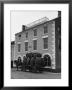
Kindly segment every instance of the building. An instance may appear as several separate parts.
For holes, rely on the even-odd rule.
[[[15,66],[14,65],[15,55],[15,41],[12,41],[11,44],[11,67]]]
[[[42,57],[43,56],[46,54],[50,55],[51,59],[51,66],[48,68],[55,69],[61,69],[61,17],[59,13],[59,16],[57,18],[50,20],[49,19],[45,17],[34,22],[25,26],[26,25],[22,25],[22,31],[18,33],[15,34],[15,60],[17,60],[19,56],[20,57],[23,59],[23,56],[25,56],[27,52],[37,52],[42,53]]]

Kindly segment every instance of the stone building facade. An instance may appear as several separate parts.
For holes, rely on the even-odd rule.
[[[37,52],[42,53],[42,57],[43,56],[46,54],[50,55],[51,59],[51,66],[48,68],[56,69],[60,69],[61,67],[61,17],[58,17],[52,20],[48,20],[45,16],[44,18],[40,19],[38,23],[38,20],[37,23],[34,23],[28,26],[22,25],[22,31],[18,33],[15,34],[15,58],[13,59],[17,60],[19,56],[20,58],[21,56],[22,61],[23,60],[23,56],[27,55],[26,54],[26,53],[31,52]]]

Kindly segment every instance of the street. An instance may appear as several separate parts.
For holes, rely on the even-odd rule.
[[[61,79],[61,73],[56,73],[48,72],[44,71],[43,73],[33,73],[28,71],[24,72],[19,70],[20,71],[16,71],[16,68],[13,68],[11,71],[11,79]]]

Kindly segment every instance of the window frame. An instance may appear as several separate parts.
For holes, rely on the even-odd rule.
[[[28,32],[24,33],[27,35],[25,36],[27,40],[28,36]]]
[[[29,51],[28,50],[28,46],[27,46],[25,46],[25,52],[26,51]],[[24,44],[24,46],[26,42],[27,44],[28,42],[28,41],[25,41]],[[27,50],[26,49],[26,47],[27,47]]]
[[[37,41],[37,38],[34,38],[33,41],[33,50],[36,51],[37,51],[37,43],[36,45],[36,49],[34,49],[34,41]]]
[[[43,28],[44,28],[44,32],[42,33],[47,34],[48,34],[48,25],[46,23]]]
[[[38,36],[37,35],[37,29],[34,29],[33,32],[34,37]],[[36,34],[35,32],[36,30]]]
[[[42,37],[43,41],[43,50],[48,50],[48,45],[47,48],[44,48],[44,39],[49,37],[47,36],[49,35],[45,36]]]
[[[19,41],[21,38],[21,34],[18,35]]]
[[[17,46],[17,50],[19,54],[21,51],[21,43],[18,43]],[[19,50],[19,46],[20,44],[20,48]]]

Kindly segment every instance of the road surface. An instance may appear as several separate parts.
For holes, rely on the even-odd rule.
[[[28,72],[30,71],[25,72],[18,70],[20,71],[16,71],[16,69],[14,67],[11,71],[11,79],[61,79],[61,73],[57,73],[47,72],[44,71],[43,73],[36,73]]]

